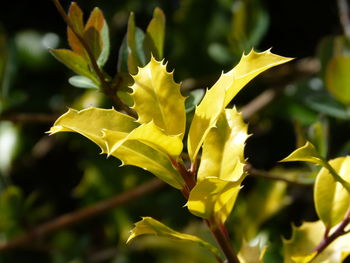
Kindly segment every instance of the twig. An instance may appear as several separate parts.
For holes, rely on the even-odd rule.
[[[340,22],[342,26],[345,35],[350,41],[350,26],[349,11],[349,7],[347,1],[348,0],[337,0],[338,9]]]
[[[58,11],[67,25],[71,30],[83,46],[87,53],[89,57],[91,64],[99,79],[102,85],[102,89],[106,95],[112,99],[116,104],[119,107],[131,116],[136,117],[137,117],[135,112],[121,101],[119,97],[116,94],[116,90],[107,82],[103,73],[100,69],[94,56],[93,52],[92,52],[90,47],[83,37],[76,31],[68,16],[61,5],[59,0],[52,0]]]
[[[69,213],[63,215],[49,222],[45,223],[22,235],[6,243],[0,245],[0,251],[7,250],[27,245],[52,233],[68,227],[78,223],[89,218],[92,218],[120,205],[124,204],[159,189],[166,184],[158,179],[153,179],[130,190],[116,196],[110,199],[104,200],[100,202],[82,209]]]
[[[8,121],[22,123],[48,123],[52,122],[58,118],[58,115],[53,114],[37,113],[13,113],[15,114],[0,115],[0,121]]]

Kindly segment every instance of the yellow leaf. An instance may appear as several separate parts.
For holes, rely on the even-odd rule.
[[[191,213],[199,217],[207,219],[210,219],[213,215],[218,223],[224,223],[229,215],[233,207],[240,189],[240,182],[228,181],[223,180],[218,178],[206,178],[197,182],[197,183],[190,193],[189,200],[188,198],[187,206]]]
[[[134,140],[124,140],[128,135],[127,133],[115,131],[108,130],[104,130],[104,135],[103,139],[107,146],[107,150],[108,154],[113,156],[119,159],[123,162],[123,165],[133,165],[139,167],[152,173],[159,178],[174,187],[178,189],[182,189],[185,184],[180,174],[173,168],[172,164],[167,155],[145,144],[140,141]],[[115,146],[119,143],[118,147]]]
[[[266,247],[262,248],[261,248],[259,244],[257,244],[253,246],[248,243],[244,240],[243,239],[242,245],[238,254],[238,257],[241,263],[260,263],[264,262],[263,259],[264,256],[266,251]]]
[[[350,204],[350,196],[348,192],[341,183],[337,182],[334,178],[326,168],[322,168],[318,174],[316,180],[314,188],[314,200],[317,213],[320,218],[324,223],[327,227],[332,227],[339,223],[343,218]],[[330,164],[338,174],[341,177],[346,181],[350,182],[350,155],[345,157],[340,157],[330,161]]]
[[[252,50],[248,55],[243,55],[238,65],[228,72],[222,75],[212,88],[207,92],[202,101],[196,109],[194,117],[190,128],[188,140],[188,149],[191,160],[194,161],[203,142],[210,129],[215,126],[218,117],[223,110],[233,98],[249,81],[262,72],[270,68],[289,61],[292,59],[275,55],[268,50],[264,52],[258,53]]]
[[[307,143],[303,146],[297,149],[288,156],[279,162],[282,162],[302,161],[314,163],[319,165],[323,165],[323,161],[322,158],[314,146],[314,145],[309,142],[305,142]]]
[[[110,146],[109,151],[113,152],[125,142],[128,140],[136,140],[141,142],[153,148],[162,152],[167,155],[174,156],[178,156],[181,154],[183,146],[181,139],[177,136],[169,136],[167,135],[155,125],[153,121],[146,124],[142,124],[127,135],[124,139],[117,141],[113,144],[111,142]],[[113,137],[113,131],[104,130],[106,138],[111,134]]]
[[[133,76],[135,82],[132,87],[133,91],[132,95],[135,103],[133,107],[137,112],[139,117],[138,122],[143,123],[147,123],[153,120],[156,125],[163,130],[166,135],[181,135],[181,139],[183,137],[185,130],[185,111],[184,102],[185,98],[180,94],[179,84],[174,82],[172,73],[168,73],[165,65],[157,61],[152,57],[150,62],[144,67],[139,69],[138,75]]]
[[[140,221],[135,224],[135,228],[131,230],[131,234],[128,239],[127,243],[136,237],[142,235],[148,234],[167,237],[177,240],[188,241],[193,242],[207,249],[213,253],[217,258],[221,258],[220,251],[219,253],[218,249],[209,243],[193,235],[185,234],[176,231],[172,229],[158,221],[150,217],[143,217],[141,221]]]
[[[243,176],[244,158],[244,150],[245,142],[248,136],[247,131],[247,126],[244,122],[240,113],[239,114],[235,108],[225,110],[220,116],[216,124],[216,127],[212,128],[204,141],[202,157],[198,172],[198,181],[207,177],[217,177],[224,180],[235,181],[239,180]]]
[[[105,142],[102,138],[102,129],[106,129],[120,132],[125,133],[125,136],[139,125],[134,118],[116,111],[113,109],[101,109],[93,107],[79,111],[72,109],[70,109],[64,114],[58,118],[49,132],[50,134],[54,134],[58,132],[75,132],[80,134],[86,137],[98,145],[101,149],[102,153],[106,153],[107,148],[106,147]]]
[[[325,228],[324,224],[320,221],[316,221],[314,222],[307,222],[303,223],[300,227],[293,226],[292,236],[290,240],[283,240],[284,246],[284,263],[304,263],[308,262],[317,263],[338,263],[343,261],[350,253],[350,249],[349,245],[350,241],[350,233],[339,237],[335,240],[322,252],[314,259],[315,254],[313,250],[323,239]],[[335,229],[331,229],[331,233]]]

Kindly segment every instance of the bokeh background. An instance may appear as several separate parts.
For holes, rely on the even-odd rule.
[[[306,140],[312,140],[325,157],[332,158],[350,153],[350,87],[349,37],[346,33],[347,24],[341,23],[341,10],[335,1],[214,0],[159,0],[77,1],[86,16],[96,6],[101,8],[109,25],[111,44],[111,53],[105,70],[112,75],[116,73],[119,48],[124,37],[130,12],[134,11],[137,26],[145,30],[155,7],[162,8],[166,16],[165,56],[169,70],[175,69],[175,80],[183,83],[183,92],[211,87],[223,70],[227,71],[238,62],[243,52],[249,52],[253,46],[258,52],[271,48],[275,54],[297,58],[293,62],[269,71],[253,81],[233,101],[245,114],[252,135],[247,142],[246,157],[254,169],[246,181],[228,225],[236,247],[239,243],[243,234],[248,240],[258,237],[269,246],[264,262],[283,262],[282,237],[290,238],[292,222],[297,225],[304,221],[316,220],[312,198],[312,186],[315,168],[299,164],[282,166],[277,162]],[[72,87],[67,80],[73,73],[49,54],[48,48],[67,48],[66,26],[51,1],[2,1],[0,11],[0,262],[56,262],[112,262],[116,263],[139,262],[216,262],[203,248],[161,238],[150,237],[140,238],[129,245],[125,244],[129,231],[141,216],[151,216],[180,231],[197,234],[208,240],[213,240],[200,220],[191,216],[183,206],[185,201],[179,192],[167,186],[154,187],[152,191],[88,218],[83,217],[70,226],[63,224],[45,232],[30,232],[66,214],[76,217],[76,211],[89,206],[93,208],[108,198],[113,198],[151,180],[153,175],[134,167],[119,167],[119,160],[101,155],[97,146],[76,134],[61,134],[49,137],[46,133],[56,118],[70,107],[80,109],[93,105],[110,108],[112,103],[98,91]],[[283,181],[266,179],[272,174],[282,177]],[[341,85],[329,81],[330,76],[339,79]],[[64,0],[61,4],[67,9],[70,1]]]

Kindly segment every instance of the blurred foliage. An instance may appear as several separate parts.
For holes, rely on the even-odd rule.
[[[254,167],[271,171],[292,180],[314,181],[315,168],[293,164],[277,167],[275,163],[307,140],[312,141],[323,157],[331,158],[350,154],[349,61],[349,39],[342,34],[335,1],[321,1],[316,5],[311,1],[229,0],[198,0],[144,1],[140,0],[102,1],[79,1],[80,7],[88,14],[96,5],[102,10],[110,30],[109,35],[111,41],[109,59],[103,67],[107,77],[117,74],[122,78],[125,92],[131,80],[126,73],[128,68],[144,65],[152,50],[145,40],[156,6],[164,11],[166,19],[163,51],[157,55],[168,60],[168,70],[175,68],[175,78],[177,82],[193,77],[196,90],[186,89],[186,108],[190,117],[203,95],[203,91],[217,79],[222,69],[226,70],[238,62],[242,53],[252,49],[263,50],[272,47],[275,53],[298,58],[293,64],[296,68],[304,57],[312,58],[320,68],[316,74],[289,73],[288,78],[279,78],[278,69],[271,76],[258,78],[234,100],[239,109],[269,87],[280,89],[280,94],[266,107],[250,118],[250,134],[245,155]],[[66,106],[81,109],[91,106],[111,108],[111,101],[95,89],[77,89],[72,86],[92,87],[94,83],[75,77],[49,54],[48,48],[67,47],[65,25],[51,1],[40,2],[41,8],[34,8],[32,1],[3,2],[0,15],[0,244],[60,215],[95,203],[132,188],[151,178],[149,173],[134,167],[118,167],[119,161],[98,156],[99,148],[76,135],[61,135],[51,139],[45,133],[53,123],[32,121],[22,122],[11,121],[11,116],[24,113],[43,113],[52,115],[52,119],[66,111]],[[203,248],[183,242],[151,237],[140,238],[127,247],[125,243],[133,222],[140,220],[140,216],[151,216],[182,232],[198,235],[209,242],[214,242],[202,222],[190,216],[184,207],[184,199],[175,190],[165,188],[93,218],[22,247],[0,252],[0,262],[113,262],[117,263],[136,262],[213,262],[213,258]],[[281,182],[273,182],[248,176],[228,224],[235,247],[240,247],[242,238],[269,245],[264,258],[264,262],[282,262],[283,246],[281,235],[289,239],[292,235],[291,222],[298,224],[317,219],[310,188]],[[133,39],[142,49],[143,63],[128,65],[127,29],[136,25]],[[294,236],[305,228],[294,228]],[[62,1],[66,8],[71,1]],[[135,14],[128,21],[131,10]]]

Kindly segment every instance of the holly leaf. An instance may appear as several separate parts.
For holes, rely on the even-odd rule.
[[[313,222],[305,222],[299,227],[292,226],[293,230],[292,232],[292,236],[290,240],[283,240],[284,246],[284,263],[304,263],[308,262],[317,263],[338,263],[343,261],[350,253],[350,249],[349,245],[350,241],[350,233],[339,237],[335,240],[322,252],[315,258],[313,257],[317,254],[313,251],[316,247],[322,241],[325,232],[325,228],[324,224],[320,221]]]
[[[190,193],[189,200],[188,198],[187,206],[190,212],[195,215],[202,218],[207,219],[214,217],[218,223],[224,223],[231,212],[235,202],[240,189],[241,189],[240,182],[231,181],[227,181],[217,178],[206,178],[197,182],[197,183]]]
[[[77,74],[80,75],[84,76],[92,80],[95,84],[99,83],[98,79],[94,72],[93,73],[90,69],[89,63],[88,63],[85,58],[70,50],[66,49],[51,49],[50,52],[53,56]]]
[[[319,217],[325,225],[327,227],[332,227],[338,224],[345,216],[346,212],[350,205],[350,197],[348,191],[344,188],[342,184],[335,180],[333,176],[330,173],[328,169],[322,168],[318,174],[316,180],[314,188],[314,198],[316,210]],[[341,177],[346,181],[350,182],[350,155],[345,157],[340,157],[330,161],[329,163],[334,169],[338,174]]]
[[[270,68],[287,62],[291,60],[291,58],[287,58],[276,55],[272,53],[268,50],[264,52],[258,53],[252,50],[248,55],[243,55],[239,63],[230,71],[221,75],[219,79],[210,90],[208,90],[203,99],[197,108],[190,128],[188,140],[188,148],[190,159],[194,161],[205,138],[211,128],[215,126],[216,121],[223,110],[239,91],[251,80],[259,74]]]
[[[145,37],[144,41],[144,45],[149,49],[151,54],[156,58],[154,59],[161,60],[163,57],[164,40],[165,36],[165,16],[163,12],[160,8],[155,8],[153,15],[153,17],[149,24],[147,28]]]
[[[224,180],[235,181],[239,180],[243,176],[244,156],[244,150],[245,142],[248,137],[247,130],[247,126],[244,122],[240,113],[239,114],[235,108],[225,110],[219,117],[215,127],[210,130],[204,141],[202,157],[198,172],[198,181],[207,177],[217,177]]]
[[[286,162],[301,161],[310,162],[316,164],[321,165],[325,164],[321,156],[316,149],[312,143],[308,142],[305,142],[307,143],[303,146],[297,149],[288,156],[279,162]]]
[[[238,255],[237,255],[241,263],[260,263],[264,262],[263,259],[264,256],[266,251],[266,247],[262,248],[261,248],[259,244],[257,244],[253,246],[251,245],[243,239],[243,241],[240,249]]]
[[[71,85],[80,88],[97,89],[99,89],[99,87],[88,78],[87,78],[83,76],[76,75],[69,78],[69,80],[68,80]]]
[[[70,109],[64,114],[57,119],[53,126],[48,133],[51,135],[60,132],[75,132],[81,134],[95,143],[100,147],[103,153],[107,153],[107,149],[103,136],[102,130],[105,129],[121,132],[125,134],[125,136],[134,129],[139,126],[135,119],[112,109],[101,109],[93,107],[79,111],[72,109]]]
[[[140,221],[135,224],[135,228],[131,230],[131,234],[128,239],[127,243],[136,237],[147,234],[168,237],[172,239],[183,241],[189,241],[201,246],[207,249],[214,254],[216,258],[221,258],[220,251],[219,253],[218,249],[209,243],[193,235],[185,234],[176,231],[172,229],[158,221],[150,217],[143,217],[141,221]]]
[[[131,87],[133,91],[132,96],[135,103],[133,107],[137,112],[139,117],[138,122],[143,124],[152,121],[168,135],[179,135],[183,138],[185,130],[185,109],[184,104],[185,98],[181,95],[179,86],[180,85],[174,82],[172,73],[168,73],[165,65],[157,61],[152,57],[150,62],[144,67],[139,69],[138,75],[133,76],[135,82]]]
[[[81,35],[83,35],[84,31],[83,13],[82,11],[76,2],[71,2],[68,13],[68,16],[70,20],[71,24],[76,32]],[[83,57],[88,58],[86,51],[81,42],[76,36],[73,32],[69,26],[67,28],[67,34],[68,42],[72,50],[76,53]]]

